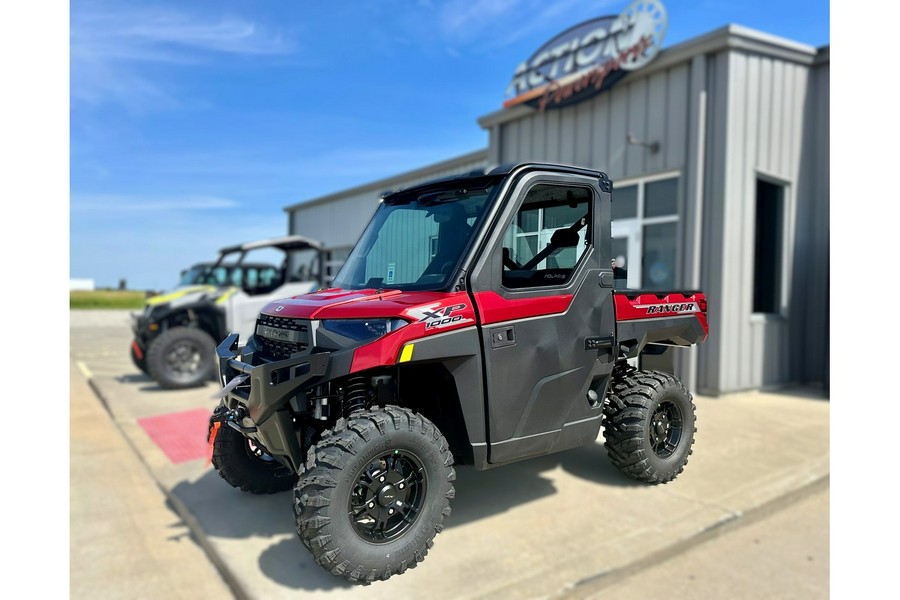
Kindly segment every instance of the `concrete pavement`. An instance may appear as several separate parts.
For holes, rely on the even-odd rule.
[[[696,590],[703,590],[703,597],[736,600],[750,600],[760,598],[777,598],[781,600],[821,600],[829,597],[829,491],[826,481],[804,497],[789,505],[705,542],[610,585],[584,586],[590,593],[584,595],[574,594],[569,600],[582,597],[591,600],[627,600],[656,597],[663,589],[668,597],[697,598]]]
[[[202,549],[193,538],[191,530],[167,502],[167,498],[137,454],[109,417],[83,375],[70,364],[70,597],[100,599],[109,598],[153,599],[162,598],[229,598],[232,593]]]
[[[645,568],[708,537],[710,531],[733,525],[812,485],[822,485],[829,473],[829,403],[810,391],[784,393],[748,393],[717,399],[698,397],[698,434],[690,464],[677,480],[665,486],[643,486],[623,477],[610,465],[600,442],[583,448],[483,472],[464,467],[458,469],[457,493],[449,523],[422,565],[405,574],[363,589],[367,597],[492,598],[578,596],[591,593],[599,580],[625,582],[635,568]],[[319,568],[295,536],[289,493],[258,498],[229,488],[202,459],[174,464],[138,424],[138,419],[200,408],[213,409],[215,385],[191,391],[164,392],[131,365],[127,352],[129,337],[126,312],[71,312],[71,357],[87,372],[113,418],[152,475],[239,596],[255,598],[344,597],[362,592]],[[828,534],[827,515],[812,525]],[[691,597],[712,597],[697,583]],[[73,426],[73,448],[78,432]],[[73,452],[73,474],[78,456]]]

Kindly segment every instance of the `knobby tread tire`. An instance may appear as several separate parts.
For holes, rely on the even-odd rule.
[[[268,462],[249,454],[246,437],[225,424],[221,424],[213,444],[212,464],[220,476],[232,486],[242,491],[260,495],[282,492],[292,489],[297,480],[297,475],[290,469],[275,461]]]
[[[692,451],[696,429],[696,409],[691,395],[680,381],[672,375],[664,372],[631,370],[613,381],[603,416],[603,427],[606,449],[612,464],[628,476],[639,481],[654,484],[663,484],[671,481],[684,470]],[[664,401],[671,401],[679,407],[683,416],[682,437],[672,455],[662,459],[654,453],[650,443],[649,433],[651,418],[657,406]]]
[[[162,333],[151,342],[145,353],[145,360],[148,374],[164,389],[183,389],[201,386],[207,381],[213,378],[215,371],[215,352],[216,342],[206,331],[193,327],[178,326],[168,329]],[[167,366],[165,354],[168,347],[179,339],[188,339],[197,345],[201,352],[201,364],[196,373],[188,379],[179,379],[171,374]]]
[[[294,507],[298,535],[320,566],[334,575],[343,577],[354,583],[366,585],[376,580],[383,580],[417,566],[423,560],[432,546],[434,537],[444,529],[444,520],[451,515],[450,501],[455,497],[453,458],[446,440],[434,424],[424,417],[407,409],[396,406],[387,406],[382,409],[359,411],[337,421],[332,430],[324,432],[317,444],[309,449],[306,462],[300,469],[298,482],[294,488]],[[350,479],[370,462],[368,458],[387,448],[396,447],[411,439],[417,439],[432,454],[421,457],[429,480],[420,514],[413,526],[397,539],[383,544],[384,552],[391,554],[390,558],[380,557],[363,565],[360,556],[371,555],[374,545],[365,541],[352,530],[346,508],[351,487]],[[409,539],[420,538],[420,543],[411,546]]]

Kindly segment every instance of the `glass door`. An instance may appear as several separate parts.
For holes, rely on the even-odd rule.
[[[641,229],[637,220],[627,219],[629,220],[617,220],[612,223],[612,254],[615,267],[624,268],[627,273],[627,287],[633,289],[641,288],[642,271],[641,250]]]

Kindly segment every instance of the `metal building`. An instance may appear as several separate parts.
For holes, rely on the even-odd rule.
[[[610,17],[578,25],[551,40],[517,70],[510,86],[519,95],[504,107],[477,120],[489,133],[489,148],[421,169],[288,207],[290,232],[318,237],[334,250],[332,270],[343,260],[377,205],[378,193],[456,172],[465,172],[491,165],[536,160],[587,166],[607,172],[613,181],[613,249],[628,270],[628,287],[703,288],[710,300],[710,339],[699,347],[677,353],[674,369],[691,388],[708,395],[794,383],[828,384],[829,295],[828,264],[829,218],[829,48],[818,49],[733,24],[660,51],[639,65],[615,70],[587,45],[615,30]],[[550,69],[547,56],[564,56],[567,49],[595,62],[580,70],[575,60],[558,64],[562,85],[528,89],[529,70]]]

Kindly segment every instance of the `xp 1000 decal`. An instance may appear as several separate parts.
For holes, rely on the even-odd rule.
[[[464,311],[468,308],[467,304],[461,303],[454,304],[447,306],[441,306],[439,302],[409,310],[409,315],[417,319],[417,322],[425,324],[425,330],[431,330],[438,329],[447,327],[451,325],[459,325],[475,321],[465,316]]]

